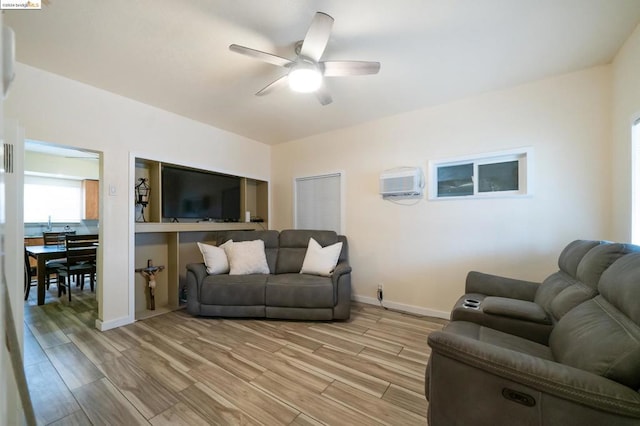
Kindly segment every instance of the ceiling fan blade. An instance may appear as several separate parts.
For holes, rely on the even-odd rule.
[[[235,44],[231,44],[229,47],[230,50],[234,52],[270,63],[278,66],[287,67],[293,64],[291,60],[275,55]]]
[[[330,104],[332,102],[332,98],[325,85],[323,84],[315,93],[317,98],[319,101],[323,106]]]
[[[377,74],[380,69],[380,62],[354,61],[328,61],[320,64],[324,71],[323,75],[328,77],[343,76],[364,75]]]
[[[262,96],[266,95],[279,88],[287,85],[288,83],[288,75],[284,75],[271,83],[259,91],[254,95],[258,96]]]
[[[316,62],[319,61],[325,49],[329,39],[334,20],[331,16],[321,12],[317,12],[314,17],[309,29],[304,39],[300,52],[300,54]]]

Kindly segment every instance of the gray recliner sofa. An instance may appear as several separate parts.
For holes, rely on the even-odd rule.
[[[351,290],[351,268],[348,261],[348,247],[346,237],[331,231],[299,230],[267,231],[231,231],[225,233],[217,242],[219,246],[229,240],[236,242],[249,241],[260,239],[264,241],[269,274],[232,275],[227,274],[207,275],[205,263],[195,263],[187,265],[186,289],[187,295],[187,311],[193,315],[231,317],[258,317],[305,320],[344,320],[350,318]],[[323,247],[339,242],[343,243],[338,263],[330,277],[300,273],[311,236]]]
[[[629,253],[640,251],[637,245],[588,240],[576,240],[567,245],[561,253],[558,259],[559,270],[548,277],[541,283],[520,280],[472,271],[467,276],[465,294],[455,304],[451,314],[451,320],[473,322],[491,328],[530,339],[539,343],[547,344],[549,336],[554,326],[564,314],[580,303],[596,296],[598,283],[603,272],[619,258]]]
[[[640,424],[640,288],[640,253],[631,253],[621,257],[603,272],[597,287],[599,294],[579,304],[562,316],[553,328],[547,345],[467,321],[452,321],[441,331],[431,333],[427,341],[432,349],[426,372],[425,394],[429,402],[429,422],[430,426],[469,425],[636,425]]]

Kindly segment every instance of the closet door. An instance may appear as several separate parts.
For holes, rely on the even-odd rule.
[[[342,195],[342,173],[333,173],[324,175],[301,177],[295,179],[294,197],[295,213],[295,229],[304,229],[332,230],[340,234],[343,233],[342,224],[342,212],[343,208]]]

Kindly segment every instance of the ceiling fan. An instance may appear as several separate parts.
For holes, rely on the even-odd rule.
[[[327,105],[333,101],[323,82],[323,77],[334,77],[376,74],[380,68],[380,62],[356,61],[320,61],[329,39],[334,20],[331,16],[321,12],[316,12],[304,40],[297,42],[295,50],[296,58],[292,60],[265,52],[234,44],[229,45],[230,50],[262,61],[288,69],[288,73],[274,81],[256,93],[257,96],[263,96],[282,86],[288,85],[292,90],[305,93],[314,92],[322,105]]]

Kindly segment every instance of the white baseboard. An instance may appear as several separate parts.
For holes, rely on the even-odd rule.
[[[403,304],[391,301],[384,301],[383,306],[389,309],[407,313],[445,319],[450,319],[450,312],[444,311],[439,311],[427,308],[416,306]],[[127,316],[108,321],[103,321],[96,319],[95,324],[96,328],[101,331],[104,331],[134,323],[136,321]],[[376,306],[380,306],[380,304],[376,298],[353,295],[351,300],[358,302]]]
[[[123,326],[134,323],[136,321],[128,316],[122,317],[114,320],[106,321],[102,321],[96,318],[95,326],[98,330],[102,331],[106,331],[115,328]]]
[[[416,306],[403,304],[386,300],[383,302],[383,306],[389,309],[414,314],[438,318],[449,320],[451,312],[446,311],[439,311],[427,308]],[[381,306],[376,298],[370,297],[353,295],[352,300],[363,303],[377,306]]]

